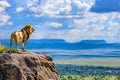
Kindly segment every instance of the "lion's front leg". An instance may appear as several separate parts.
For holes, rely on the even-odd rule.
[[[22,43],[22,51],[26,51],[25,48],[25,43]]]
[[[18,51],[18,41],[16,41],[16,51]]]
[[[26,42],[23,42],[22,45],[22,51],[26,51]]]

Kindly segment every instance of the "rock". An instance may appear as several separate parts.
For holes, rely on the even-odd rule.
[[[56,70],[55,64],[53,63],[53,59],[49,56],[44,54],[38,53],[40,54],[36,54],[31,52],[27,52],[17,51],[18,52],[12,51],[11,55],[9,52],[1,54],[0,55],[0,80],[58,80],[58,74]]]

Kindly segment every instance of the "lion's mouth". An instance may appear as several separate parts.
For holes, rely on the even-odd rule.
[[[32,32],[36,31],[35,30],[34,28]]]

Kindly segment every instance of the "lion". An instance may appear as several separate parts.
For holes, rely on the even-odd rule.
[[[35,31],[32,26],[31,24],[26,24],[28,25],[24,25],[26,26],[22,28],[21,31],[15,31],[11,33],[10,46],[10,52],[11,50],[13,41],[14,42],[16,43],[16,51],[18,51],[18,43],[20,42],[22,45],[22,51],[26,51],[26,44],[31,34]]]

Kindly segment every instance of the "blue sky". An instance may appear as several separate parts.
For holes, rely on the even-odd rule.
[[[25,25],[29,23],[32,24],[36,31],[32,34],[31,39],[63,39],[69,42],[77,42],[82,40],[91,39],[103,39],[107,41],[108,42],[120,42],[120,0],[0,0],[0,39],[9,39],[10,37],[10,33],[14,31],[18,31]]]

